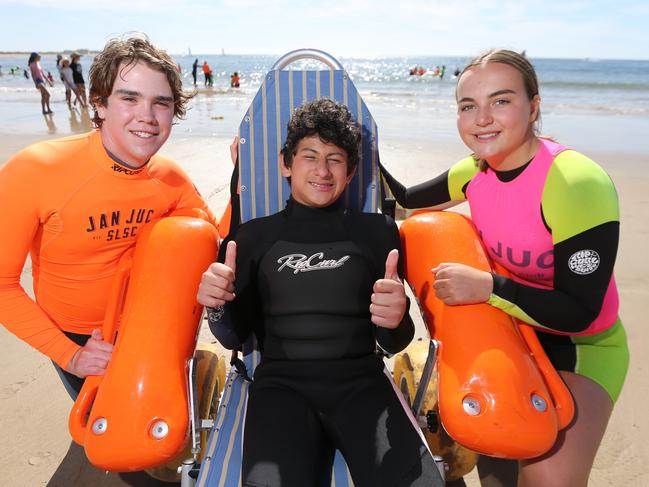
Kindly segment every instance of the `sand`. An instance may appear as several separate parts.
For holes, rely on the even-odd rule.
[[[649,485],[649,451],[646,440],[649,436],[649,419],[641,410],[642,397],[649,397],[649,386],[641,357],[649,355],[649,329],[643,328],[644,307],[649,300],[649,266],[645,248],[649,231],[649,191],[649,156],[631,151],[589,154],[609,171],[618,188],[622,219],[620,248],[616,269],[616,275],[621,297],[621,315],[628,333],[632,357],[627,382],[615,410],[592,472],[590,485],[596,487],[615,485]],[[5,438],[0,448],[0,486],[77,486],[157,485],[144,474],[122,476],[101,472],[88,465],[80,448],[72,443],[67,428],[67,418],[72,404],[49,361],[0,326],[0,437]],[[214,211],[219,215],[226,204],[231,166],[227,154],[228,139],[221,137],[199,137],[177,130],[161,152],[179,161],[194,180]],[[459,142],[450,140],[405,142],[391,139],[383,132],[381,144],[381,159],[394,175],[407,184],[420,182],[438,173],[467,152]],[[51,136],[39,121],[31,133],[0,133],[0,164],[4,164],[11,154],[32,142]],[[25,288],[30,288],[30,275],[27,267],[23,275]],[[476,474],[469,475],[468,485],[477,486]],[[3,229],[3,238],[11,238],[11,229]],[[202,340],[211,340],[209,333],[203,333]]]

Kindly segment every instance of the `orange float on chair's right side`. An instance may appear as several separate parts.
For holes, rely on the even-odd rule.
[[[548,451],[555,442],[558,430],[566,425],[567,412],[572,418],[572,404],[563,404],[560,413],[555,408],[555,400],[548,388],[535,360],[512,317],[487,304],[448,306],[436,297],[433,286],[434,277],[430,270],[443,262],[463,263],[485,271],[492,270],[473,225],[467,217],[453,212],[423,211],[414,214],[403,222],[400,229],[405,261],[406,277],[417,298],[432,337],[441,343],[437,360],[440,416],[442,424],[452,438],[467,448],[491,456],[520,459],[537,457]],[[551,386],[561,389],[562,383]],[[539,346],[535,353],[543,353]]]

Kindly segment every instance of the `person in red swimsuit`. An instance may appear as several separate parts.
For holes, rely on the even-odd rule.
[[[7,329],[52,360],[72,397],[76,397],[86,375],[102,375],[111,357],[112,344],[104,341],[101,333],[108,292],[116,272],[116,265],[123,252],[134,245],[141,226],[178,208],[202,208],[216,226],[214,217],[188,177],[179,166],[156,153],[169,137],[173,120],[184,116],[189,96],[182,91],[182,83],[171,57],[144,38],[111,39],[90,68],[90,91],[96,129],[85,134],[34,144],[16,154],[0,170],[0,226],[6,233],[0,244],[0,321]],[[20,277],[28,252],[31,257],[35,300],[31,299],[20,285]]]

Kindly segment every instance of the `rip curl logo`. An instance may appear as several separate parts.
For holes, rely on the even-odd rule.
[[[123,173],[127,175],[136,175],[140,173],[145,168],[135,169],[135,170],[127,168],[116,163],[114,163],[112,167],[113,171],[120,173]]]
[[[581,275],[585,275],[590,274],[598,268],[600,264],[600,256],[595,250],[582,250],[572,254],[569,259],[568,264],[570,270],[575,273]]]
[[[277,271],[280,272],[286,267],[293,269],[293,274],[297,274],[301,272],[308,272],[318,270],[334,269],[342,266],[350,257],[349,255],[344,256],[339,259],[332,259],[324,260],[324,252],[318,252],[309,257],[303,254],[291,254],[281,257],[277,260],[277,264],[281,264]]]

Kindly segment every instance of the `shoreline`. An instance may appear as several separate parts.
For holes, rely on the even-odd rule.
[[[583,153],[597,161],[598,154],[616,154],[620,164],[633,165],[633,160],[649,152],[649,118],[642,115],[578,112],[562,112],[552,111],[543,114],[542,134],[553,138]],[[399,146],[410,145],[413,150],[447,151],[446,147],[451,147],[468,152],[457,135],[455,113],[449,110],[440,113],[419,101],[420,109],[416,110],[411,106],[393,106],[385,100],[376,100],[371,99],[366,103],[376,122],[381,145]],[[54,112],[53,116],[43,116],[40,112],[38,93],[32,86],[10,99],[0,91],[0,111],[13,116],[0,118],[0,134],[29,138],[33,136],[42,138],[61,137],[91,130],[92,109],[84,110],[77,107],[69,110],[64,100],[62,87],[54,86],[51,105]],[[238,127],[253,96],[230,89],[223,91],[218,89],[207,93],[200,91],[190,103],[186,120],[178,120],[171,137],[218,137],[231,138],[237,133]]]

